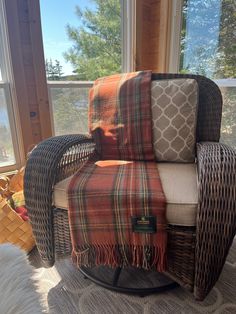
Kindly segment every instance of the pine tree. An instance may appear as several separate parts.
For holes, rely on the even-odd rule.
[[[63,74],[62,70],[62,66],[61,66],[59,61],[57,60],[54,61],[54,63],[50,57],[49,61],[48,59],[46,59],[45,64],[46,75],[48,80],[60,80]]]
[[[74,69],[74,72],[80,80],[94,80],[99,77],[108,75],[122,71],[121,70],[121,21],[120,0],[93,0],[96,6],[96,10],[86,9],[82,11],[78,5],[76,8],[76,13],[78,18],[81,22],[82,27],[74,27],[68,24],[67,27],[67,32],[69,39],[73,42],[73,46],[64,55],[65,59],[71,63]]]

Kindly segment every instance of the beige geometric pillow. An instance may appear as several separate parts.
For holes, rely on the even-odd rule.
[[[164,80],[152,81],[151,94],[153,129],[154,151],[158,161],[189,162],[194,162],[195,156],[196,133],[198,98],[198,85],[195,79],[172,79],[168,80]]]

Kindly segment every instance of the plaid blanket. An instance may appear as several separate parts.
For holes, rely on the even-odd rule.
[[[69,187],[69,217],[73,251],[72,256],[74,262],[79,266],[109,265],[114,267],[123,265],[127,266],[130,265],[147,269],[154,267],[159,271],[165,270],[165,253],[166,243],[165,220],[165,200],[155,162],[123,161],[99,161],[95,163],[89,162],[73,177]],[[155,217],[156,219],[153,229],[149,228],[150,233],[137,229],[135,232],[135,227],[143,227],[148,229],[149,217]],[[134,222],[141,223],[135,225]]]
[[[150,100],[151,71],[139,72],[127,73],[114,75],[96,80],[94,86],[90,91],[90,98],[89,121],[90,132],[94,138],[101,160],[109,159],[114,160],[155,160],[152,145],[152,124]]]
[[[123,74],[101,79],[96,82],[90,94],[90,123],[91,133],[95,137],[97,148],[100,154],[100,161],[95,162],[90,160],[75,174],[69,185],[68,192],[70,229],[73,249],[72,256],[75,263],[79,266],[83,265],[87,266],[102,265],[118,266],[131,265],[147,269],[154,267],[159,271],[165,271],[165,251],[167,242],[165,212],[165,200],[152,147],[151,109],[150,98],[151,72],[149,71],[127,74]]]

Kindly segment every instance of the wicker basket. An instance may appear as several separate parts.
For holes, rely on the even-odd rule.
[[[31,251],[35,244],[35,240],[34,240],[31,226],[29,222],[22,219],[8,204],[5,199],[0,197],[0,243],[4,243],[9,242],[18,246],[28,252]]]

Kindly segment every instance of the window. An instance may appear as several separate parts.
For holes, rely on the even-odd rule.
[[[179,27],[180,33],[179,41],[180,49],[180,55],[176,54],[176,49],[172,48],[171,57],[179,62],[171,62],[177,65],[175,70],[185,73],[194,73],[206,76],[214,80],[220,88],[223,96],[223,110],[221,136],[221,141],[226,143],[236,148],[236,31],[236,9],[235,0],[184,0],[182,5],[181,0],[175,0],[176,8],[175,16],[179,16],[173,27],[172,42],[175,42],[174,33]],[[182,21],[180,16],[177,9],[182,10]],[[174,46],[178,48],[178,43]]]
[[[106,0],[104,1],[61,1],[59,7],[57,1],[40,0],[41,10],[41,18],[44,44],[45,62],[50,100],[51,104],[54,128],[55,135],[74,133],[88,133],[87,115],[88,103],[88,92],[93,83],[96,78],[124,71],[128,71],[132,69],[132,62],[131,53],[133,49],[132,44],[133,40],[127,36],[127,32],[131,33],[134,27],[133,18],[127,19],[127,13],[130,17],[134,11],[135,1]],[[57,7],[57,13],[55,16],[55,7]]]
[[[88,93],[93,81],[98,77],[116,73],[121,71],[121,25],[120,0],[98,1],[76,1],[69,3],[63,0],[58,8],[56,1],[41,0],[41,15],[44,45],[46,71],[48,82],[48,86],[53,118],[54,129],[55,135],[75,133],[88,133]],[[57,5],[57,14],[55,15],[55,8]]]
[[[75,81],[71,82],[65,82],[48,82],[50,101],[52,106],[54,131],[55,135],[73,134],[77,133],[82,134],[88,133],[88,96],[89,90],[93,83],[89,81],[79,82]]]
[[[2,1],[0,1],[0,172],[6,172],[11,171],[17,169],[20,165],[20,158],[19,141],[20,135],[17,136],[15,118],[12,101],[9,79],[9,64],[7,56],[9,56],[8,51],[8,47],[5,26],[4,7]]]
[[[9,112],[8,107],[9,101],[7,101],[6,95],[10,95],[8,93],[7,85],[1,82],[0,85],[0,167],[12,166],[16,163],[13,145],[10,125],[9,118]]]

